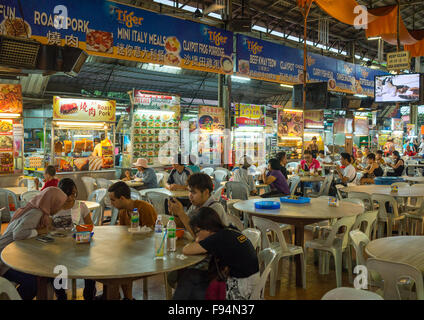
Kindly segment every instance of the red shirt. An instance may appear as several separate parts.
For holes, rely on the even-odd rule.
[[[411,150],[412,151],[407,152],[407,151],[404,152],[404,156],[407,156],[405,155],[410,156],[415,156],[416,154],[416,152],[415,152]]]
[[[50,187],[57,187],[59,182],[59,180],[57,179],[53,179],[51,180],[46,182],[42,189],[39,191],[42,191],[47,188]]]
[[[313,169],[315,170],[321,168],[321,166],[318,160],[314,159],[313,158],[311,165],[310,164],[309,169]],[[305,166],[307,166],[305,159],[304,161],[303,159],[300,163],[301,168],[304,170],[305,170]]]

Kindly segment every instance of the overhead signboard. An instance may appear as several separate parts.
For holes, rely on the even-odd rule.
[[[262,40],[238,34],[236,42],[237,51],[236,55],[237,59],[236,74],[242,76],[247,76],[254,79],[276,82],[290,85],[303,83],[303,50],[289,47],[276,43]],[[354,94],[361,94],[374,97],[374,77],[378,75],[386,75],[387,73],[382,71],[359,66],[351,63],[311,53],[308,53],[307,62],[307,82],[328,82],[328,90],[339,92]]]
[[[29,37],[46,44],[76,47],[84,50],[91,55],[148,63],[152,63],[223,74],[233,74],[233,34],[225,30],[144,10],[134,7],[107,0],[64,0],[59,3],[55,0],[26,0],[20,11],[17,0],[2,0],[0,7],[0,32],[5,35],[25,38]]]
[[[397,52],[389,53],[387,55],[387,69],[390,70],[409,70],[410,68],[410,62],[411,60],[409,51],[399,51],[401,52]]]
[[[56,120],[64,120],[85,121],[116,122],[116,101],[112,100],[98,100],[84,99],[66,98],[62,98],[55,96],[53,99],[53,118]]]

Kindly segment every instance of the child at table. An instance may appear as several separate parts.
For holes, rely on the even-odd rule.
[[[60,181],[58,187],[67,195],[67,199],[65,203],[64,209],[52,216],[53,224],[54,228],[68,228],[73,226],[73,218],[78,220],[78,224],[92,225],[93,224],[89,210],[83,202],[76,201],[78,194],[77,186],[73,180],[69,178],[65,178]],[[85,300],[93,300],[96,294],[95,280],[84,279],[85,284],[84,287],[83,296]],[[67,300],[65,289],[58,289],[54,291],[59,300]],[[76,217],[72,217],[72,213],[76,214]]]

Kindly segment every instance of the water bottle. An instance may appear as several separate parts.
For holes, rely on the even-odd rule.
[[[131,232],[135,232],[139,231],[139,215],[138,210],[136,207],[131,214],[130,228],[129,231]]]
[[[167,229],[168,245],[168,251],[173,252],[177,251],[176,250],[176,224],[174,218],[175,217],[170,217],[167,225]]]
[[[155,258],[158,259],[163,259],[164,253],[164,247],[165,243],[162,220],[162,216],[158,215],[155,225]]]

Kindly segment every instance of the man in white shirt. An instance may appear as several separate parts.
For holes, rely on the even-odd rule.
[[[341,183],[346,184],[353,181],[355,179],[356,175],[356,171],[354,167],[352,166],[351,162],[351,158],[350,154],[346,153],[341,153],[341,163],[344,167],[343,170],[340,166],[336,165],[336,170],[339,176]]]
[[[250,194],[253,195],[257,193],[257,192],[253,177],[249,172],[249,166],[250,168],[252,162],[251,158],[247,156],[243,156],[240,160],[239,165],[239,167],[235,168],[233,172],[233,181],[245,183],[248,186]]]
[[[332,164],[332,160],[331,159],[329,156],[325,156],[324,151],[322,150],[320,150],[318,154],[317,159],[320,163],[320,164],[322,168],[323,164]]]
[[[418,150],[418,153],[423,154],[424,154],[424,135],[421,141],[421,145],[420,143]]]

